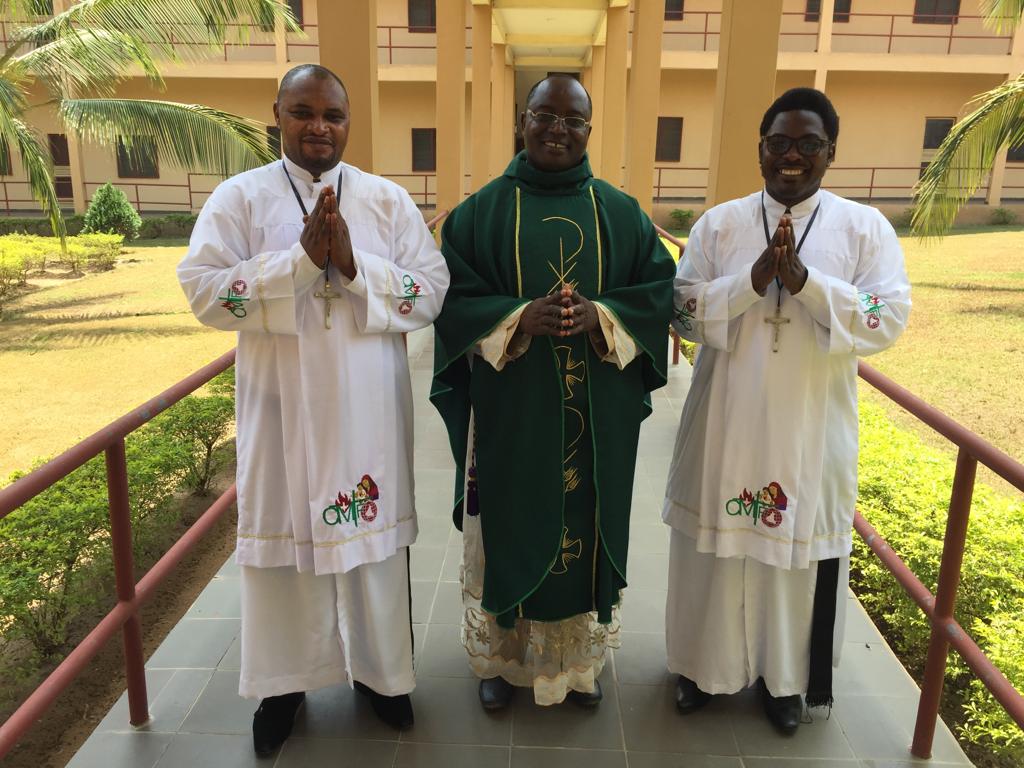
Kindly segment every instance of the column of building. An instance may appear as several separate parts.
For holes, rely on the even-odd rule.
[[[614,186],[621,186],[623,181],[623,158],[626,118],[626,95],[629,6],[617,6],[608,8],[606,26],[603,135],[601,139],[601,163],[602,177]]]
[[[638,200],[642,209],[652,212],[654,166],[661,81],[661,54],[665,7],[663,0],[635,0],[634,24],[629,87],[628,112],[630,119],[627,165],[627,191]]]
[[[490,179],[490,145],[492,137],[489,122],[492,112],[492,85],[491,81],[492,63],[492,43],[491,39],[492,11],[489,3],[472,5],[472,74],[470,135],[472,139],[470,149],[471,190],[476,191]]]
[[[439,138],[436,151],[436,203],[438,211],[450,210],[462,201],[464,185],[463,143],[465,120],[465,36],[466,18],[465,7],[462,2],[442,2],[437,5],[436,27],[437,47],[436,88],[436,131]]]

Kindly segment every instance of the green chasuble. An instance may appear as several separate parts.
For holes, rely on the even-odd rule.
[[[431,399],[446,423],[457,469],[454,518],[460,530],[463,512],[480,515],[485,561],[482,607],[510,627],[516,616],[551,622],[592,611],[606,624],[625,581],[630,507],[640,422],[650,413],[649,393],[666,382],[667,331],[672,312],[674,263],[636,200],[592,176],[587,159],[572,169],[551,174],[534,169],[520,152],[505,172],[455,209],[442,227],[442,249],[453,278],[440,316],[435,321],[435,369]],[[638,355],[625,369],[601,360],[586,333],[568,337],[534,336],[526,353],[498,370],[472,352],[509,315],[532,300],[560,290],[566,281],[582,295],[601,304],[636,343]],[[473,498],[465,505],[463,497],[471,409],[474,426],[475,467],[469,468]]]

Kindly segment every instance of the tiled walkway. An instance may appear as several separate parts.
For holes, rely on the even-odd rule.
[[[644,425],[640,447],[630,544],[629,583],[623,610],[623,644],[603,673],[604,701],[596,711],[584,711],[569,703],[547,709],[535,706],[522,691],[508,711],[487,715],[481,710],[459,641],[460,603],[458,577],[461,549],[448,514],[453,469],[442,424],[427,400],[431,365],[430,335],[423,332],[410,336],[416,408],[416,477],[421,536],[411,552],[418,685],[413,695],[416,725],[400,736],[375,720],[367,702],[344,686],[310,693],[293,735],[276,757],[259,761],[252,752],[250,730],[254,703],[237,697],[239,658],[239,593],[236,567],[229,561],[147,663],[152,722],[139,730],[129,727],[126,698],[120,700],[71,762],[73,768],[204,768],[328,766],[474,768],[789,768],[874,768],[969,763],[946,728],[940,723],[932,762],[912,760],[908,751],[916,708],[917,687],[886,646],[855,599],[849,599],[846,643],[836,683],[836,704],[829,719],[819,714],[790,738],[778,737],[765,720],[752,694],[716,698],[705,710],[684,718],[674,712],[672,681],[665,669],[663,627],[669,531],[660,522],[660,498],[689,372],[685,363],[673,370],[670,385],[655,394],[655,413]]]

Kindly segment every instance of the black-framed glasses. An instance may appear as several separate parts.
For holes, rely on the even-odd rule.
[[[824,150],[833,145],[831,141],[812,136],[807,136],[796,139],[783,135],[761,136],[764,147],[772,154],[779,156],[785,155],[795,145],[800,155],[807,157],[813,157],[818,155]]]
[[[576,131],[584,131],[590,124],[590,122],[581,117],[573,116],[564,117],[545,112],[535,112],[527,108],[526,112],[535,122],[544,127],[553,127],[561,122],[568,129]]]

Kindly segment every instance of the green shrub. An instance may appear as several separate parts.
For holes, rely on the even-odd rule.
[[[889,215],[888,218],[894,229],[899,230],[905,230],[910,228],[912,224],[913,208],[908,208],[901,212]]]
[[[0,216],[0,235],[5,235],[17,233],[45,236],[54,236],[48,218],[40,216]],[[81,232],[85,218],[78,214],[64,216],[64,219],[68,235],[76,235]]]
[[[187,238],[191,235],[197,216],[193,214],[173,213],[168,215],[146,216],[141,217],[142,222],[137,239],[153,239],[163,237]],[[40,217],[16,217],[0,216],[0,235],[17,233],[44,236],[52,236],[52,232],[48,219]],[[81,233],[84,225],[84,217],[78,214],[65,217],[68,235],[77,235]]]
[[[862,402],[860,412],[859,508],[927,588],[934,592],[938,577],[953,471],[953,460],[926,445],[916,436],[896,428],[879,407]],[[1006,629],[1019,624],[1024,608],[1024,503],[996,494],[991,488],[979,483],[975,490],[955,617],[1019,688],[1024,690],[1024,632],[1011,634]],[[860,599],[912,672],[920,672],[926,657],[930,627],[922,612],[859,538],[855,537],[850,579]],[[1024,754],[1016,725],[981,685],[972,684],[972,676],[958,654],[952,653],[947,674],[947,686],[966,697],[963,722],[953,724],[959,733],[993,754],[1010,759]]]
[[[227,397],[234,398],[236,382],[235,379],[235,366],[233,365],[226,370],[212,379],[207,386],[208,390],[214,395],[218,395]]]
[[[169,440],[177,442],[187,453],[189,457],[184,467],[183,485],[198,496],[207,495],[217,471],[223,466],[224,460],[216,451],[229,438],[234,415],[234,401],[231,396],[213,395],[206,397],[189,396],[153,420],[153,428],[163,434]]]
[[[139,235],[139,239],[148,239],[178,237],[189,237],[195,224],[197,216],[193,214],[182,214],[178,213],[155,217],[143,217]]]
[[[91,268],[97,271],[109,270],[113,268],[120,254],[124,238],[119,234],[112,234],[97,233],[93,234],[84,234],[71,239],[85,248],[86,252],[85,260]]]
[[[693,210],[687,209],[673,209],[669,215],[673,222],[674,228],[680,230],[689,231],[693,223],[695,214]]]
[[[98,189],[92,198],[85,216],[83,233],[114,233],[123,235],[126,239],[131,240],[137,238],[142,222],[140,216],[131,205],[123,192],[115,188],[108,182]]]
[[[989,219],[989,223],[993,225],[1003,226],[1015,224],[1018,219],[1017,215],[1008,209],[1002,207],[998,207],[992,210]]]

